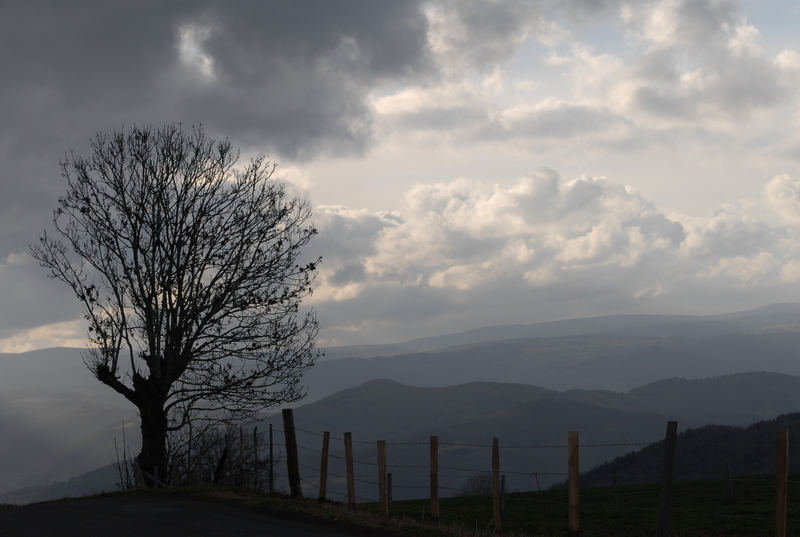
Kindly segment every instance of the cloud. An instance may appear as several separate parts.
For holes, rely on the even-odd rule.
[[[42,325],[73,321],[81,317],[82,311],[73,295],[59,282],[46,279],[46,272],[40,268],[25,251],[8,255],[0,265],[0,327],[0,341],[21,331]]]
[[[739,284],[746,285],[760,283],[762,279],[774,272],[777,268],[774,257],[770,252],[762,252],[753,257],[744,257],[722,258],[706,271],[698,274],[699,278],[717,278],[721,276],[726,276],[730,277]]]
[[[627,5],[622,11],[622,18],[631,33],[650,47],[638,62],[638,77],[634,71],[626,83],[632,93],[632,105],[640,111],[660,119],[676,117],[684,121],[702,121],[746,118],[756,110],[773,108],[792,93],[782,82],[781,63],[767,55],[762,45],[760,31],[745,20],[736,1],[697,2],[689,0],[666,0]]]
[[[425,11],[429,26],[428,41],[444,72],[460,72],[466,69],[473,69],[482,72],[489,72],[500,62],[512,55],[526,39],[531,38],[543,43],[552,45],[568,38],[570,33],[557,22],[542,16],[542,6],[536,3],[514,0],[495,0],[491,2],[476,0],[441,0],[427,4]]]
[[[33,231],[44,226],[63,186],[56,162],[71,148],[83,153],[92,134],[133,124],[182,122],[186,125],[203,123],[210,132],[230,136],[236,144],[300,161],[322,154],[361,154],[372,141],[371,111],[366,98],[373,87],[433,74],[437,70],[427,44],[428,22],[417,1],[382,3],[358,0],[339,2],[237,2],[234,6],[211,1],[191,2],[179,0],[171,3],[144,1],[126,5],[89,2],[37,2],[20,4],[0,18],[0,64],[4,82],[0,88],[0,113],[7,131],[0,141],[0,257],[22,249]]]
[[[374,239],[384,228],[395,225],[399,220],[398,215],[391,213],[371,213],[365,210],[355,210],[339,206],[320,206],[315,209],[315,223],[320,231],[320,236],[313,242],[308,250],[309,258],[322,257],[323,261],[319,268],[317,289],[309,302],[315,304],[331,300],[338,301],[356,297],[365,289],[365,278],[364,257],[375,253]]]
[[[705,218],[665,212],[629,188],[604,179],[584,176],[565,181],[555,171],[544,169],[507,187],[462,179],[416,186],[407,191],[402,208],[390,217],[339,208],[326,216],[321,235],[341,237],[343,253],[324,262],[329,275],[322,280],[316,306],[323,322],[326,341],[379,341],[395,334],[417,334],[504,322],[530,322],[559,316],[591,315],[615,311],[651,311],[654,306],[695,313],[706,311],[703,305],[724,303],[743,308],[755,297],[783,300],[800,295],[785,286],[797,279],[800,250],[793,242],[786,228],[752,218],[736,207],[726,207]]]
[[[415,133],[422,144],[501,142],[514,141],[525,144],[550,145],[573,145],[590,142],[605,144],[623,143],[630,138],[633,125],[606,105],[596,101],[578,102],[547,98],[535,102],[498,106],[495,93],[506,91],[501,82],[497,83],[498,72],[494,72],[477,82],[458,81],[426,86],[406,87],[396,93],[374,98],[373,105],[380,130],[388,136],[399,133]]]
[[[784,281],[794,283],[800,282],[800,260],[792,259],[785,264],[781,269],[781,276]]]
[[[500,115],[499,123],[502,127],[501,137],[514,138],[574,139],[602,133],[625,127],[625,121],[610,110],[601,106],[584,105],[561,102],[544,101],[534,105],[519,105],[503,110]]]
[[[82,348],[86,346],[87,342],[85,321],[79,320],[54,323],[16,332],[11,336],[0,339],[0,353],[21,353],[40,348],[53,347],[71,347]]]
[[[507,185],[464,179],[412,186],[405,194],[401,207],[394,211],[373,211],[337,206],[317,206],[314,219],[321,233],[306,253],[312,257],[323,256],[315,291],[309,302],[319,313],[324,344],[390,341],[476,326],[618,312],[677,311],[699,313],[800,298],[794,287],[799,275],[800,248],[794,243],[791,227],[757,219],[735,206],[724,207],[708,217],[689,216],[663,210],[631,188],[601,177],[581,176],[566,181],[552,169],[544,169]],[[22,306],[5,320],[0,344],[10,349],[27,348],[35,341],[76,340],[75,301],[62,289],[46,288],[27,254],[9,256],[0,269],[0,288],[15,295],[2,297]],[[764,190],[767,201],[792,199],[794,185],[789,176],[776,176]]]
[[[641,39],[655,47],[667,48],[686,43],[709,43],[725,38],[725,30],[738,22],[739,3],[731,0],[700,1],[684,0],[662,0],[623,4],[621,17]]]
[[[307,253],[324,257],[314,298],[332,337],[392,338],[471,325],[655,307],[678,311],[706,296],[709,308],[790,295],[800,253],[793,243],[800,217],[794,166],[782,164],[798,157],[800,52],[784,44],[773,50],[768,27],[757,28],[736,1],[519,0],[374,2],[369,0],[223,3],[145,0],[134,5],[85,3],[22,3],[0,19],[1,114],[7,131],[0,139],[0,338],[75,319],[74,302],[56,282],[45,282],[41,270],[23,263],[25,248],[47,224],[64,185],[56,163],[67,149],[83,152],[92,133],[140,123],[203,123],[211,133],[230,136],[246,155],[265,151],[282,165],[276,176],[291,183],[289,192],[313,199],[320,236]],[[771,170],[764,201],[780,220],[756,217],[734,201],[743,195],[754,196],[764,170]],[[520,179],[523,172],[545,163],[568,173],[569,180],[548,169]],[[345,206],[352,199],[364,200],[369,210]],[[619,182],[636,185],[650,199]]]
[[[799,53],[788,48],[773,56],[764,48],[760,31],[746,20],[737,1],[696,2],[689,0],[665,0],[635,3],[623,2],[576,3],[554,6],[544,2],[523,4],[512,2],[482,3],[479,8],[468,2],[456,8],[445,2],[436,3],[427,11],[432,31],[442,43],[432,45],[437,61],[459,66],[457,72],[473,69],[492,81],[490,92],[482,82],[463,78],[431,79],[424,85],[407,86],[373,101],[379,120],[386,122],[381,132],[423,134],[422,143],[441,142],[473,143],[491,140],[518,140],[534,151],[556,145],[578,147],[589,144],[613,151],[627,151],[649,144],[679,144],[689,137],[698,140],[723,135],[749,143],[742,125],[763,114],[785,114],[797,100]],[[536,74],[537,90],[532,94],[493,76],[513,53],[538,34],[528,26],[543,22],[544,13],[565,15],[568,22],[574,14],[607,13],[618,11],[625,34],[633,47],[623,53],[598,51],[594,45],[581,41],[581,32],[561,32],[542,49]],[[491,50],[468,45],[467,38],[483,31],[500,33],[479,41],[499,47]],[[483,28],[469,21],[488,10],[495,16]],[[437,30],[436,17],[454,24],[442,25],[453,31]],[[770,129],[769,121],[760,123],[762,129]]]
[[[372,102],[373,109],[378,119],[388,123],[384,130],[393,130],[399,128],[404,130],[435,131],[436,135],[445,134],[449,131],[459,133],[481,127],[489,121],[489,111],[485,102],[488,92],[478,85],[463,81],[423,86],[415,86],[405,87],[394,93],[374,98]],[[463,133],[455,135],[463,138]]]
[[[543,170],[506,188],[465,180],[415,186],[406,193],[403,210],[389,217],[349,211],[325,212],[322,236],[347,237],[340,246],[327,247],[335,252],[330,264],[342,268],[327,267],[333,275],[325,283],[332,285],[360,280],[365,289],[374,283],[469,290],[490,281],[510,277],[541,283],[563,281],[607,267],[624,271],[647,270],[664,261],[685,265],[682,270],[692,272],[695,266],[716,267],[707,275],[714,276],[727,272],[745,275],[727,268],[746,259],[764,259],[764,254],[778,247],[786,232],[728,208],[706,218],[669,215],[630,189],[601,178],[581,177],[565,182],[553,170]]]
[[[683,252],[688,256],[698,259],[743,258],[756,255],[776,248],[786,231],[759,220],[740,214],[733,206],[720,209],[710,217],[692,218],[684,216],[683,221],[687,236],[682,246]]]
[[[800,224],[800,180],[793,179],[789,174],[781,174],[775,176],[767,183],[766,190],[767,199],[770,205],[777,214],[786,222],[792,225],[796,225]]]

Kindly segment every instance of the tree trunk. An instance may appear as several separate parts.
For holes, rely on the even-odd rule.
[[[141,451],[137,458],[139,465],[145,473],[145,480],[148,487],[154,488],[159,486],[155,481],[156,476],[160,482],[167,482],[167,451],[166,447],[167,419],[166,413],[161,404],[150,404],[140,408],[142,443]]]

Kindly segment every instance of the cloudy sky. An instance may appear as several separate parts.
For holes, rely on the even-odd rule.
[[[31,261],[26,250],[46,226],[64,186],[57,164],[67,151],[85,152],[90,135],[135,124],[202,123],[213,136],[227,136],[248,155],[264,153],[279,164],[279,177],[312,202],[320,234],[311,252],[324,257],[312,306],[319,312],[322,345],[389,342],[486,325],[529,322],[610,313],[714,313],[800,299],[800,2],[769,0],[578,0],[414,1],[48,2],[4,1],[0,37],[0,351],[18,351],[62,344],[81,346],[85,337],[76,300]]]

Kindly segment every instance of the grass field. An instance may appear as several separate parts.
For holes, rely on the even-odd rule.
[[[670,526],[671,536],[773,536],[775,524],[775,476],[754,476],[734,479],[735,498],[731,501],[728,480],[708,480],[674,483],[673,488],[673,509]],[[622,486],[618,488],[618,507],[612,487],[581,490],[581,535],[611,537],[655,535],[659,504],[660,484]],[[562,536],[567,534],[567,490],[512,493],[506,495],[503,519],[504,533],[537,536]],[[468,532],[492,530],[492,505],[490,497],[460,497],[441,499],[441,524],[445,526],[459,526]],[[788,528],[788,535],[800,536],[800,474],[790,476]],[[417,520],[431,517],[429,500],[395,501],[390,512],[394,516],[404,516]],[[371,505],[364,508],[375,510],[377,506]]]

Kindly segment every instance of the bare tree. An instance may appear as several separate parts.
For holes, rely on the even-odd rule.
[[[301,301],[310,294],[319,259],[304,263],[300,252],[317,232],[311,223],[309,202],[286,195],[283,185],[272,178],[275,166],[261,157],[238,167],[239,155],[228,140],[214,141],[199,127],[188,132],[173,124],[160,128],[136,128],[94,136],[88,157],[70,153],[60,165],[68,187],[53,215],[57,240],[45,233],[30,251],[51,276],[68,284],[84,309],[89,331],[84,361],[95,377],[137,406],[141,420],[142,447],[137,461],[149,475],[167,476],[167,431],[180,429],[193,419],[217,415],[245,416],[303,395],[299,383],[303,370],[313,364],[318,327],[314,311],[301,312]]]

